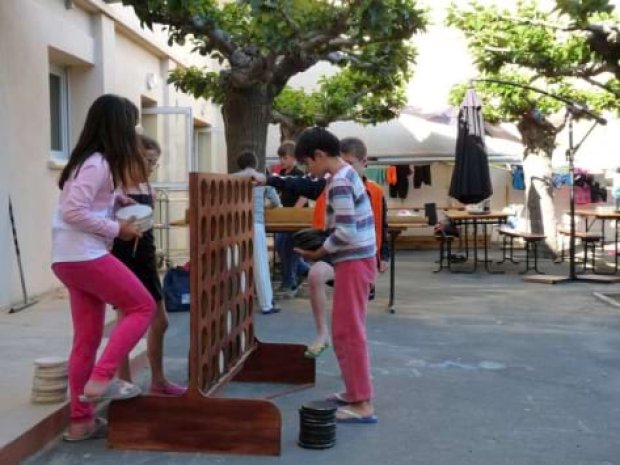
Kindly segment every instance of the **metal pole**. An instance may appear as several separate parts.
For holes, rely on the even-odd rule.
[[[576,280],[575,260],[576,246],[576,239],[575,208],[574,185],[575,176],[574,175],[574,147],[573,124],[573,113],[569,110],[568,115],[569,137],[569,146],[566,152],[569,166],[569,174],[571,182],[569,191],[570,193],[569,201],[570,209],[570,227],[569,250],[569,278],[572,280]]]
[[[11,307],[8,313],[15,313],[28,307],[37,302],[33,300],[29,301],[26,288],[20,251],[14,217],[12,201],[11,197],[9,195],[9,214],[12,230],[14,245],[16,253],[17,261],[20,277],[23,299],[22,304]]]

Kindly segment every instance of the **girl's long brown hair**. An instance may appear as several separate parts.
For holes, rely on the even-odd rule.
[[[94,153],[99,151],[109,164],[113,179],[114,186],[130,187],[148,178],[145,160],[142,154],[142,145],[139,141],[135,128],[138,122],[139,116],[138,108],[128,99],[112,94],[105,94],[96,99],[89,109],[86,120],[78,141],[72,152],[68,162],[61,174],[58,184],[61,190],[65,183],[73,173],[77,174],[84,161]]]

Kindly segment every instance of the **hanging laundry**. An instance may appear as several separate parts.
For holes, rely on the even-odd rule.
[[[591,203],[607,203],[607,189],[601,186],[599,182],[594,182],[591,186]]]
[[[421,188],[422,184],[431,185],[431,165],[415,165],[413,172],[414,176],[413,177],[413,185],[415,189]]]
[[[570,178],[570,174],[566,173],[553,173],[552,176],[552,183],[554,188],[559,189],[563,187],[564,186],[570,186],[571,182]]]
[[[512,175],[512,187],[516,190],[525,190],[525,184],[523,167],[520,165],[513,165],[511,169]]]
[[[397,181],[396,166],[389,166],[387,169],[386,173],[386,177],[387,181],[390,186],[395,186]]]
[[[574,178],[574,193],[575,203],[579,205],[583,205],[590,204],[592,200],[592,187],[593,177],[583,170],[577,169],[576,168]]]
[[[395,167],[394,166],[396,174],[396,182],[394,185],[390,184],[389,193],[391,198],[395,198],[406,199],[408,194],[409,185],[408,178],[412,173],[410,166],[406,165],[399,165]],[[387,168],[389,174],[389,169],[394,167]],[[389,183],[389,177],[388,180]]]
[[[366,177],[380,185],[384,185],[386,182],[386,171],[387,171],[385,167],[376,166],[366,167],[365,173]]]

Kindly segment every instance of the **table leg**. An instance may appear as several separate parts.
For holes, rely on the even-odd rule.
[[[474,220],[473,225],[473,246],[474,264],[473,271],[477,271],[478,261],[478,240],[477,242],[478,236],[478,224],[476,220]]]
[[[615,235],[614,237],[615,241],[615,245],[614,249],[615,255],[614,259],[615,263],[614,270],[614,274],[618,273],[619,266],[618,249],[618,245],[620,237],[619,236],[619,224],[620,220],[616,219],[615,222]]]
[[[488,273],[497,274],[502,274],[505,272],[501,270],[494,270],[490,269],[489,265],[490,261],[488,259],[488,231],[487,226],[489,225],[485,222],[484,224],[483,222],[483,230],[484,238],[483,236],[484,248],[484,263],[485,269]]]
[[[397,232],[391,232],[390,235],[390,280],[389,301],[387,309],[389,313],[394,314],[395,312],[394,304],[395,286],[395,240],[399,233]]]

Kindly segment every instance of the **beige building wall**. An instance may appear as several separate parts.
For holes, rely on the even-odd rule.
[[[59,192],[56,183],[63,163],[51,162],[50,95],[49,73],[52,65],[65,69],[68,80],[68,103],[69,147],[73,146],[79,135],[87,110],[94,99],[104,93],[112,92],[128,97],[138,106],[184,106],[192,108],[191,126],[209,132],[208,143],[203,142],[199,166],[210,171],[222,171],[225,167],[225,145],[220,139],[222,124],[218,109],[205,101],[182,94],[166,84],[166,77],[171,68],[192,64],[193,57],[178,47],[167,47],[164,33],[143,31],[131,9],[117,5],[107,5],[100,0],[74,0],[72,8],[66,8],[64,0],[21,0],[17,1],[0,1],[0,139],[3,143],[0,155],[0,309],[21,300],[21,288],[7,208],[8,196],[12,197],[26,283],[29,294],[36,295],[58,286],[58,282],[50,271],[51,245],[50,221],[56,206]]]

